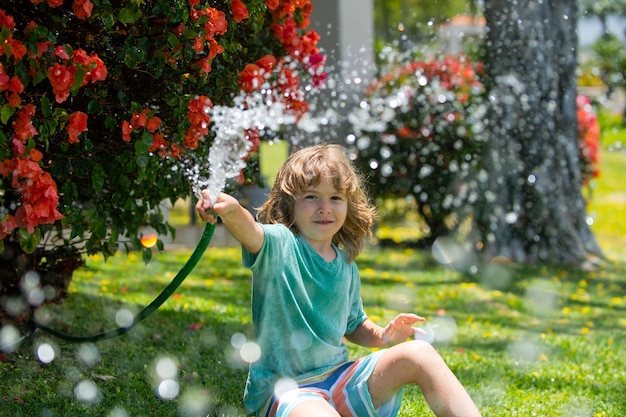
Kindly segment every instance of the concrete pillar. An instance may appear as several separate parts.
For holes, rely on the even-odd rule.
[[[342,77],[351,79],[360,78],[365,81],[371,81],[375,74],[374,47],[374,33],[373,0],[312,0],[311,28],[315,30],[320,36],[319,46],[327,56],[327,66],[331,71],[335,68]]]

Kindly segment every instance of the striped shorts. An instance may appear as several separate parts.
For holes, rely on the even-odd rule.
[[[367,382],[375,367],[379,358],[383,351],[377,351],[354,362],[349,362],[334,370],[326,379],[313,383],[302,382],[298,387],[283,394],[279,398],[273,397],[258,415],[266,417],[287,417],[296,406],[305,401],[316,400],[328,402],[343,417],[395,417],[398,413],[402,399],[402,389],[391,400],[377,409],[373,405],[368,389]]]

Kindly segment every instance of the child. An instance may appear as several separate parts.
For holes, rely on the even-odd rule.
[[[412,326],[425,320],[414,314],[400,314],[384,328],[368,319],[363,309],[360,293],[360,278],[354,261],[369,234],[376,214],[362,187],[362,179],[355,171],[343,148],[339,145],[323,144],[302,149],[291,155],[281,168],[267,200],[258,212],[259,222],[231,196],[222,192],[211,207],[206,189],[197,205],[198,214],[206,221],[215,222],[219,215],[233,237],[241,243],[243,262],[253,273],[252,313],[256,342],[261,349],[261,358],[250,365],[244,401],[248,412],[259,417],[337,416],[350,417],[380,416],[390,417],[398,414],[404,385],[416,383],[436,416],[481,416],[464,388],[431,345],[420,340],[410,340],[416,331]],[[354,362],[349,362],[344,336],[353,343],[369,347],[386,347]]]

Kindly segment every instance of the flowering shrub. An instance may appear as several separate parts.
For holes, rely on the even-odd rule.
[[[161,234],[172,232],[160,213],[159,204],[163,199],[175,200],[189,195],[192,187],[182,168],[186,159],[205,160],[213,139],[207,110],[215,104],[227,106],[240,91],[251,93],[270,85],[273,99],[281,102],[297,118],[308,110],[302,88],[305,82],[315,85],[322,82],[324,58],[317,49],[318,34],[308,30],[311,0],[233,0],[214,2],[195,0],[159,0],[111,2],[106,0],[4,0],[0,6],[0,251],[1,299],[10,291],[19,293],[19,283],[26,271],[47,271],[40,276],[39,286],[53,285],[57,292],[45,292],[51,300],[61,297],[74,269],[80,265],[81,253],[113,255],[121,242],[141,250],[140,227],[150,225]],[[258,140],[258,132],[249,131],[250,140]],[[11,313],[22,314],[27,308],[19,308]],[[143,254],[149,258],[151,252],[145,248]]]
[[[449,57],[443,59],[411,62],[395,69],[372,84],[359,110],[351,116],[358,165],[369,178],[375,196],[414,196],[419,213],[430,229],[430,240],[447,233],[454,222],[453,216],[463,205],[472,203],[474,198],[469,185],[468,176],[479,163],[484,144],[482,119],[486,112],[484,90],[479,78],[481,63],[472,63],[465,56]],[[580,95],[577,99],[579,131],[579,145],[583,186],[598,175],[600,128],[588,98]]]
[[[371,86],[359,110],[350,117],[355,132],[354,143],[357,157],[356,162],[369,178],[374,195],[387,196],[414,196],[419,213],[429,227],[432,240],[447,232],[450,216],[458,206],[470,198],[464,179],[478,159],[482,146],[480,134],[483,128],[481,123],[483,87],[477,76],[477,66],[463,56],[411,62],[396,69],[381,78]]]

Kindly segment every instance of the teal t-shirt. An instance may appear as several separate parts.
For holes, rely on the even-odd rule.
[[[261,251],[255,256],[244,249],[242,253],[244,265],[251,268],[253,274],[252,313],[256,342],[261,349],[261,358],[250,365],[244,401],[248,412],[254,412],[263,406],[273,392],[274,384],[282,377],[301,379],[320,374],[348,360],[347,349],[343,342],[344,335],[353,333],[366,318],[360,295],[360,279],[355,262],[347,263],[344,252],[334,246],[337,256],[331,263],[326,261],[300,236],[295,234],[283,225],[262,225],[265,235]]]

